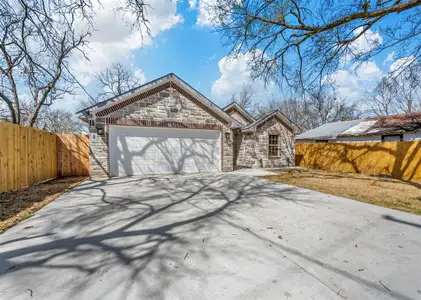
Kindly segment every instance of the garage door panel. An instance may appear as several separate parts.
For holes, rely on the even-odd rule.
[[[110,126],[109,146],[110,156],[110,174],[114,176],[137,175],[148,174],[171,173],[218,172],[220,165],[220,132],[216,131],[204,130],[134,127],[114,126]]]
[[[167,165],[158,164],[156,169],[156,173],[172,173],[177,172],[177,166],[173,166]]]

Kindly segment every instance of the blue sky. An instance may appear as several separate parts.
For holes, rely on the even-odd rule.
[[[171,72],[175,73],[213,101],[222,106],[227,104],[233,93],[238,93],[244,83],[250,82],[247,66],[247,52],[237,60],[227,60],[228,50],[222,46],[220,35],[212,30],[207,11],[201,5],[201,0],[178,1],[156,0],[151,0],[152,9],[149,13],[151,24],[152,38],[141,39],[139,32],[130,31],[126,24],[131,21],[130,16],[123,16],[113,10],[118,0],[102,0],[102,7],[98,9],[96,22],[97,30],[92,37],[88,54],[91,61],[87,62],[77,55],[73,59],[71,65],[80,81],[94,94],[96,88],[94,80],[94,73],[104,70],[114,62],[122,62],[130,66],[143,81],[149,81]],[[357,69],[350,64],[345,63],[332,76],[337,83],[338,91],[352,100],[361,99],[366,91],[372,88],[385,72],[389,71],[391,65],[396,64],[392,51],[382,54]],[[255,101],[265,101],[269,98],[280,94],[279,89],[273,85],[266,86],[260,81],[251,83],[256,94]],[[354,45],[357,49],[366,50],[373,46],[374,41],[382,41],[382,37],[373,29],[369,34],[358,41]],[[74,111],[79,101],[87,96],[78,90],[77,95],[69,97],[55,106]]]
[[[210,96],[212,82],[217,79],[220,75],[217,62],[223,57],[228,54],[227,50],[222,47],[220,37],[216,32],[212,32],[211,27],[204,27],[196,24],[197,10],[188,10],[188,2],[183,2],[179,4],[179,11],[183,14],[184,22],[165,32],[156,37],[154,41],[154,46],[147,47],[134,51],[137,65],[145,72],[148,80],[173,72],[198,89],[207,96]]]

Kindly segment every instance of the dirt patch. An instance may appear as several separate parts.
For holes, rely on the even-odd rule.
[[[0,194],[0,232],[3,232],[20,222],[28,218],[40,209],[57,198],[65,192],[83,182],[88,177],[66,177],[52,180],[15,191]]]
[[[284,183],[317,191],[373,204],[416,214],[421,215],[421,184],[416,182],[407,182],[394,179],[376,177],[358,174],[326,172],[321,170],[304,169],[302,170],[280,171],[274,171],[280,175],[263,176],[263,178],[278,182]]]

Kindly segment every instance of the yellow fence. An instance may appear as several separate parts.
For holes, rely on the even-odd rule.
[[[0,192],[4,192],[21,188],[33,184],[57,177],[59,175],[69,176],[78,175],[87,175],[89,167],[89,151],[89,144],[88,137],[82,136],[74,136],[74,140],[83,141],[83,147],[65,148],[69,144],[62,143],[62,136],[36,129],[3,122],[0,122]],[[68,172],[68,168],[63,166],[62,158],[66,161],[65,165],[70,165],[74,164],[78,167]],[[82,173],[80,165],[84,165],[85,169]],[[57,149],[60,149],[60,155],[58,155]],[[78,142],[77,145],[82,145],[82,142]],[[80,158],[81,162],[75,163]],[[73,174],[71,171],[78,170]],[[78,155],[77,151],[81,151]]]
[[[421,141],[413,142],[363,142],[341,143],[322,143],[296,144],[296,164],[300,166],[326,170],[331,171],[338,171],[359,173],[371,175],[379,175],[377,174],[389,175],[398,179],[419,181],[421,178]]]

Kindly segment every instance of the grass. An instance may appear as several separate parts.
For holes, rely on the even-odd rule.
[[[87,177],[66,177],[52,180],[18,190],[0,194],[0,232],[3,232],[22,221],[31,217],[35,212],[56,199],[65,192],[83,182]]]
[[[336,173],[319,170],[307,169],[301,169],[299,170],[275,171],[278,175],[263,176],[265,179],[288,184],[313,190],[333,195],[339,196],[394,209],[415,214],[421,215],[421,183],[409,182],[388,178],[349,173]]]

